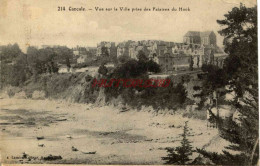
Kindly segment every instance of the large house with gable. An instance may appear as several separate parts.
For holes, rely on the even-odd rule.
[[[216,42],[217,42],[215,33],[212,31],[198,32],[200,31],[189,31],[184,35],[183,39],[183,43],[192,44],[207,45],[211,45],[216,46]]]
[[[169,47],[166,46],[166,44],[162,45],[163,46],[158,47],[157,54],[152,56],[150,55],[152,58],[150,59],[157,59],[154,61],[158,61],[158,63],[161,67],[164,72],[174,71],[182,69],[189,68],[190,64],[193,63],[193,68],[199,68],[204,64],[215,64],[219,62],[214,61],[214,55],[218,49],[216,42],[217,42],[215,33],[212,31],[199,32],[197,31],[189,31],[184,35],[183,39],[183,43],[175,43]],[[223,58],[223,55],[222,57],[221,61]]]

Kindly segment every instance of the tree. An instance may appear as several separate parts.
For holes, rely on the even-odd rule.
[[[218,121],[223,124],[219,129],[221,137],[234,144],[222,152],[226,155],[207,152],[204,150],[199,150],[197,151],[217,164],[224,164],[255,165],[259,157],[259,142],[258,135],[259,131],[258,106],[258,80],[257,47],[257,7],[248,8],[241,4],[240,7],[234,7],[231,11],[224,15],[226,19],[217,21],[220,25],[225,26],[219,33],[224,37],[225,51],[229,54],[224,63],[224,71],[227,75],[227,85],[229,85],[230,89],[234,91],[236,95],[232,104],[239,113],[239,117],[237,121],[233,121],[232,119],[222,120]],[[228,150],[238,151],[240,154],[235,155],[227,151]]]
[[[149,72],[153,72],[157,73],[161,71],[160,66],[155,62],[151,60],[150,59],[147,63],[147,68]]]
[[[39,74],[46,73],[53,73],[58,72],[57,61],[56,59],[58,55],[57,52],[54,51],[54,48],[46,47],[48,48],[43,48],[38,50],[37,48],[31,48],[27,50],[28,58],[28,64],[32,70],[32,71],[35,77],[36,76]]]
[[[148,57],[146,56],[144,51],[140,50],[137,55],[138,62],[139,61],[145,62],[148,61]]]
[[[99,67],[98,72],[98,73],[105,76],[107,74],[108,70],[104,64],[103,64]]]
[[[184,104],[187,98],[187,93],[186,89],[183,84],[183,82],[179,83],[178,83],[176,87],[173,89],[173,93],[178,97],[178,103],[183,104]]]
[[[66,65],[69,69],[71,67],[71,63],[73,59],[73,53],[72,49],[67,48],[69,47],[63,46],[59,46],[61,47],[54,48],[53,52],[54,50],[54,52],[57,56],[56,55],[55,60],[57,63],[66,64]]]
[[[212,97],[213,93],[213,92],[217,92],[220,88],[223,91],[228,83],[227,75],[226,71],[222,69],[217,66],[209,64],[203,64],[201,68],[202,70],[205,74],[200,74],[202,75],[200,79],[202,80],[202,85],[200,86],[195,86],[193,89],[196,91],[200,91],[200,93],[199,94],[195,94],[192,96],[200,98],[199,109],[203,109],[201,108],[205,107],[205,102],[207,99]],[[228,92],[228,90],[225,91]]]
[[[18,86],[23,84],[28,77],[30,77],[30,74],[28,70],[27,63],[27,56],[21,52],[21,50],[18,45],[19,44],[15,44],[13,45],[10,44],[6,46],[2,46],[2,52],[0,53],[1,61],[1,68],[0,72],[1,80],[1,88],[7,84],[9,84],[13,86]]]
[[[130,60],[130,57],[126,55],[123,55],[118,57],[118,62],[123,63],[125,63]]]
[[[6,45],[8,46],[3,46],[0,54],[0,58],[2,63],[9,62],[11,62],[21,54],[22,54],[22,52],[17,43],[16,43],[12,45],[10,44]]]
[[[168,157],[161,157],[163,158],[161,159],[166,161],[165,164],[180,164],[185,165],[183,164],[188,164],[189,160],[190,161],[192,160],[188,157],[191,156],[193,151],[192,152],[192,147],[190,143],[192,143],[187,139],[187,135],[188,137],[190,133],[189,130],[188,125],[188,121],[186,121],[184,127],[182,137],[181,146],[174,148],[167,148],[168,155],[166,156]]]
[[[1,84],[1,88],[3,88],[3,86],[8,85],[17,86],[22,85],[29,76],[28,74],[27,76],[27,70],[25,64],[21,63],[16,63],[13,65],[11,65],[3,63],[2,65],[1,63],[1,71],[0,76],[1,74],[1,81],[0,79]]]
[[[27,61],[28,65],[32,72],[35,76],[39,74],[46,73],[54,73],[58,72],[58,64],[66,64],[69,69],[71,66],[71,62],[73,58],[73,54],[72,50],[64,46],[60,46],[58,47],[52,48],[48,47],[46,48],[38,49],[34,47],[28,47],[27,52]]]
[[[38,58],[39,54],[38,49],[35,47],[30,46],[30,47],[27,48],[27,58],[28,64],[32,64],[35,63],[37,58]]]

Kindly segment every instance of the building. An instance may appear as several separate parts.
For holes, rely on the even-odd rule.
[[[117,57],[122,56],[129,56],[129,49],[130,45],[134,42],[130,40],[126,41],[128,42],[122,42],[117,45]]]
[[[163,72],[168,72],[180,70],[185,70],[185,68],[189,68],[191,63],[193,63],[193,68],[200,68],[205,61],[211,58],[204,59],[204,55],[205,53],[205,49],[204,45],[195,44],[175,43],[169,43],[171,44],[164,42],[165,43],[160,42],[157,46],[156,52],[152,54],[149,55],[149,59],[152,60],[160,65]],[[210,58],[211,52],[208,51],[209,56]]]
[[[41,48],[44,49],[49,48],[53,48],[66,47],[65,45],[60,46],[62,45],[41,45]]]
[[[83,63],[87,61],[88,59],[92,59],[96,54],[96,48],[92,47],[86,47],[79,46],[72,48],[73,52],[73,54],[77,60],[77,63]]]
[[[158,64],[160,65],[163,72],[168,72],[180,70],[187,68],[189,68],[192,56],[191,55],[179,54],[172,55],[168,53],[158,56]]]
[[[183,37],[183,43],[179,43],[171,42],[156,40],[149,40],[133,41],[129,40],[124,42],[119,43],[116,47],[114,42],[102,42],[98,44],[97,49],[97,56],[111,55],[122,56],[128,56],[133,59],[138,59],[137,55],[141,51],[151,60],[159,64],[164,72],[174,71],[179,70],[184,70],[192,65],[192,68],[200,68],[204,64],[215,64],[223,67],[223,63],[225,56],[223,52],[220,53],[216,44],[217,41],[215,33],[212,31],[206,31],[202,32],[196,31],[188,31]],[[219,56],[214,59],[214,55]]]
[[[87,50],[86,49],[85,47],[77,46],[73,48],[72,47],[73,53],[74,56],[86,55]]]
[[[212,46],[205,46],[204,49],[204,53],[202,59],[203,57],[203,64],[213,64],[214,62],[214,56],[216,48],[215,47],[211,45]]]
[[[217,67],[223,68],[224,62],[225,58],[226,60],[227,54],[223,53],[225,54],[219,53],[215,54],[214,55],[214,65],[219,66]]]
[[[218,47],[217,48],[214,55],[214,63],[213,61],[214,65],[215,65],[221,68],[223,68],[224,62],[224,61],[227,57],[228,55],[223,51],[224,50]]]
[[[77,59],[77,63],[83,63],[87,61],[87,56],[85,55],[80,55]]]
[[[138,45],[136,46],[131,46],[129,49],[129,54],[130,58],[135,59],[137,60],[138,58],[138,54],[141,50],[148,58],[149,52],[149,51],[146,46],[142,45]]]
[[[183,43],[192,44],[207,45],[211,45],[216,46],[216,36],[214,32],[212,31],[206,31],[202,32],[196,31],[189,31],[184,35],[183,39]]]
[[[115,45],[115,42],[104,42],[104,41],[100,43],[97,46],[97,51],[96,55],[99,56],[117,56],[117,49]]]

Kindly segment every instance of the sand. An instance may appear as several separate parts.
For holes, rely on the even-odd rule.
[[[2,163],[69,163],[77,164],[81,163],[88,164],[164,164],[161,158],[167,155],[165,148],[179,146],[181,138],[180,135],[183,131],[183,126],[185,121],[189,121],[188,125],[191,129],[191,135],[189,139],[192,143],[193,147],[204,148],[210,151],[221,152],[227,144],[223,139],[219,137],[217,129],[207,128],[206,121],[193,119],[184,118],[179,114],[156,114],[152,112],[144,111],[130,110],[126,112],[120,112],[120,110],[111,106],[105,106],[99,107],[89,104],[80,104],[54,100],[11,99],[7,98],[0,100],[0,151]],[[50,154],[54,156],[61,156],[63,159],[49,160],[45,160],[41,157],[46,157]],[[194,158],[199,155],[194,152],[192,158]],[[23,153],[27,154],[27,158],[22,158]],[[76,151],[71,150],[73,146]]]

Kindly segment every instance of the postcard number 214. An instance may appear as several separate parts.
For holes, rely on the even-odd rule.
[[[58,11],[65,11],[65,7],[59,6],[58,9]]]

